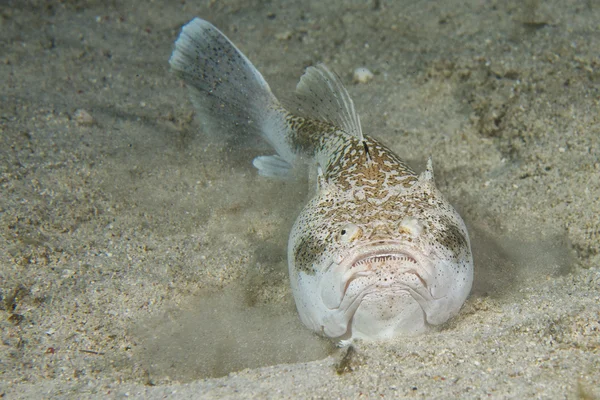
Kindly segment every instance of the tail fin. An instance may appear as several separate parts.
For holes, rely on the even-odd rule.
[[[191,92],[191,98],[198,111],[201,121],[209,127],[260,135],[270,142],[282,158],[291,164],[293,156],[285,140],[286,121],[284,112],[261,74],[224,34],[208,22],[198,18],[195,18],[183,27],[169,62],[173,71],[186,82]]]

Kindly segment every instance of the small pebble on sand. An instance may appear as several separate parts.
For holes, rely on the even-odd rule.
[[[73,115],[73,119],[75,120],[78,125],[82,125],[89,126],[94,124],[95,120],[92,116],[88,111],[81,109],[77,109]]]
[[[365,67],[359,67],[354,70],[353,77],[353,82],[356,83],[366,83],[372,80],[374,76],[374,75],[370,70]]]

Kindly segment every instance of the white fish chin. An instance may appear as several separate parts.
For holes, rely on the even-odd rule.
[[[409,289],[393,286],[367,295],[363,299],[348,323],[347,336],[358,339],[371,340],[381,340],[390,339],[402,335],[420,334],[428,329],[426,314],[419,301],[414,297]]]

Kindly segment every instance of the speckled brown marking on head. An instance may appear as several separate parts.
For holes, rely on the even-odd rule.
[[[313,265],[322,255],[325,249],[325,243],[318,239],[317,235],[312,235],[309,231],[309,233],[300,237],[293,250],[295,257],[295,263],[297,270],[305,273],[312,276],[315,272]]]
[[[381,197],[382,193],[377,193],[377,189],[382,186],[386,189],[391,186],[400,185],[408,188],[416,179],[414,172],[388,148],[371,137],[366,136],[361,140],[346,133],[326,122],[310,120],[287,113],[286,120],[291,132],[288,139],[290,143],[297,151],[310,154],[326,161],[323,166],[326,179],[334,181],[345,189],[358,186],[371,187],[370,194],[376,198]]]
[[[386,192],[393,187],[398,186],[409,187],[417,178],[412,170],[386,147],[374,139],[366,136],[362,142],[358,139],[346,136],[343,145],[335,149],[324,147],[324,151],[330,154],[330,161],[325,170],[326,177],[344,189],[349,190],[359,187],[367,191],[367,198],[381,199],[386,196]],[[365,145],[369,150],[368,156]]]
[[[468,249],[467,240],[465,236],[459,227],[446,216],[442,216],[440,219],[442,229],[437,232],[437,241],[444,246],[454,252],[455,255],[458,255],[462,251]]]
[[[324,202],[318,206],[325,212],[325,216],[336,222],[350,221],[365,222],[376,219],[385,220],[393,222],[401,219],[412,201],[401,195],[402,191],[410,187],[417,181],[417,177],[411,169],[386,147],[371,137],[365,136],[364,143],[339,131],[335,131],[329,143],[323,139],[321,145],[317,148],[322,154],[317,154],[317,158],[326,160],[323,171],[325,180],[335,185],[340,190],[352,194],[338,204],[333,205]],[[368,148],[368,156],[365,144]]]

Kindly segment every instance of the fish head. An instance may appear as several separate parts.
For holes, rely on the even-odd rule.
[[[295,299],[303,322],[312,329],[326,336],[345,340],[357,338],[369,340],[389,339],[397,336],[424,332],[432,326],[442,324],[457,313],[470,292],[473,276],[473,264],[467,230],[460,216],[435,187],[430,161],[427,170],[409,187],[398,190],[381,203],[370,203],[351,198],[336,191],[319,196],[307,205],[293,229],[289,247],[290,276]]]

